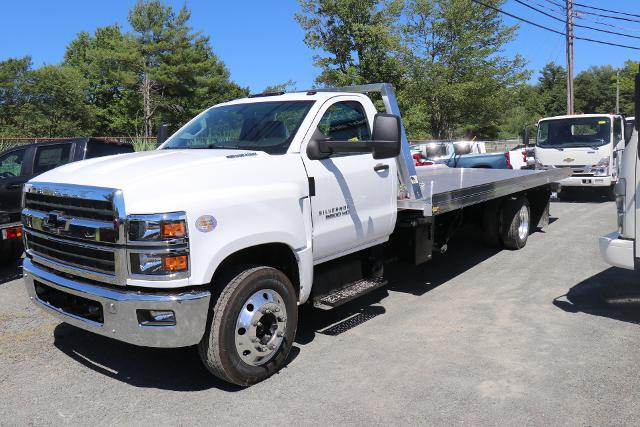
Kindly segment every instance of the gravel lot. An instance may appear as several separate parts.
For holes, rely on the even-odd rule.
[[[640,280],[635,273],[607,267],[598,254],[597,237],[615,229],[615,208],[612,202],[555,203],[551,206],[554,221],[546,232],[532,235],[526,248],[517,252],[487,250],[471,239],[454,241],[447,254],[422,267],[391,271],[389,287],[329,313],[302,308],[298,337],[288,366],[272,378],[248,389],[233,388],[209,376],[202,366],[194,348],[167,350],[139,348],[85,332],[54,320],[29,303],[16,267],[0,271],[0,425],[47,424],[277,424],[377,424],[638,425],[640,421]]]

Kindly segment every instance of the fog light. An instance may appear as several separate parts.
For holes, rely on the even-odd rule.
[[[138,320],[140,325],[145,326],[175,326],[176,323],[175,314],[172,310],[137,310],[137,314]]]

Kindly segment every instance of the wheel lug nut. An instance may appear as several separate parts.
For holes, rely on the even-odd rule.
[[[280,309],[276,307],[275,310],[275,312],[279,312],[280,310]]]
[[[278,321],[282,322],[286,321],[286,317],[278,317]]]
[[[261,347],[261,351],[263,352],[267,351],[267,347],[266,346],[262,346],[264,347]]]

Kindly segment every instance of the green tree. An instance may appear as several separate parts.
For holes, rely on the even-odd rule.
[[[616,98],[616,70],[611,66],[593,66],[586,70],[581,72],[576,76],[574,81],[575,89],[575,108],[576,112],[587,113],[610,113],[615,112]]]
[[[142,107],[139,91],[139,71],[140,57],[136,41],[132,36],[122,32],[118,24],[96,29],[94,36],[82,31],[68,46],[65,53],[63,64],[78,69],[87,82],[88,86],[86,102],[94,107],[96,121],[93,132],[98,135],[140,135],[140,114]]]
[[[158,0],[145,1],[139,0],[131,10],[128,19],[135,33],[140,59],[139,67],[143,130],[144,136],[152,136],[155,116],[160,112],[160,119],[173,124],[182,123],[206,106],[245,94],[246,90],[229,81],[230,73],[213,52],[208,38],[192,30],[188,25],[190,13],[185,4],[176,15],[171,6],[165,6]]]
[[[632,116],[639,113],[634,111],[635,83],[635,76],[639,69],[640,62],[630,60],[625,63],[624,67],[620,71],[620,112],[627,115]]]
[[[402,64],[397,55],[400,45],[400,37],[395,31],[403,6],[404,0],[298,0],[303,13],[296,14],[295,18],[305,31],[305,42],[310,48],[323,50],[326,55],[318,55],[313,59],[322,72],[316,77],[316,82],[321,85],[338,86],[378,82],[387,82],[399,84],[402,73]]]
[[[566,114],[567,110],[567,105],[566,100],[567,96],[566,85],[567,74],[563,67],[551,62],[546,65],[541,71],[541,75],[538,80],[537,89],[538,95],[538,104],[534,107],[536,112],[541,117],[548,117]]]
[[[513,88],[528,77],[524,60],[518,55],[510,59],[500,54],[504,45],[515,37],[516,26],[505,26],[498,13],[468,0],[409,0],[405,23],[402,29],[404,44],[403,62],[407,68],[404,84],[404,92],[400,98],[403,102],[403,108],[410,112],[411,121],[427,123],[432,136],[438,138],[448,138],[456,134],[491,136],[497,135],[505,103],[512,92]],[[499,7],[505,0],[486,1]]]
[[[28,102],[25,106],[24,113],[30,119],[26,131],[29,136],[70,137],[91,133],[94,117],[92,107],[85,102],[86,98],[87,83],[79,71],[69,66],[50,65],[42,67],[32,71],[24,89]]]
[[[31,66],[31,58],[27,56],[22,58],[10,58],[0,62],[0,136],[23,136],[27,122],[24,112],[27,96],[25,92],[25,84],[27,83]]]

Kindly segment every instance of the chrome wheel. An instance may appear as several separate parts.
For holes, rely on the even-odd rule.
[[[528,206],[524,205],[520,208],[518,215],[519,219],[518,236],[521,240],[525,240],[529,233],[530,227],[529,222],[530,224],[529,211]]]
[[[253,366],[258,366],[267,363],[278,351],[281,347],[286,330],[287,311],[285,303],[280,294],[272,289],[263,289],[253,294],[244,304],[237,318],[235,334],[235,342],[236,350],[240,358],[246,363]]]

